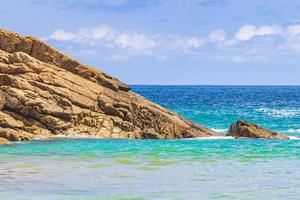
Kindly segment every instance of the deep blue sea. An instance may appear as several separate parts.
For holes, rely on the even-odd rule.
[[[226,132],[231,123],[239,119],[247,120],[273,130],[280,131],[291,136],[291,140],[244,139],[207,138],[159,141],[155,140],[87,139],[58,139],[51,141],[33,141],[4,146],[0,146],[0,199],[31,199],[35,200],[46,199],[61,199],[150,200],[188,200],[211,199],[271,199],[296,200],[300,199],[300,138],[300,87],[260,86],[132,86],[133,91],[194,121],[220,132]]]
[[[133,90],[149,99],[178,113],[194,121],[202,124],[221,132],[226,132],[230,125],[239,119],[247,120],[251,122],[258,123],[264,127],[291,135],[297,136],[300,132],[300,86],[133,86]]]

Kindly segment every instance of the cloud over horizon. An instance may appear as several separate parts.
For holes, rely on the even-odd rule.
[[[224,29],[220,28],[212,31],[205,36],[189,36],[176,34],[146,33],[142,33],[138,31],[128,30],[119,30],[107,25],[100,25],[95,27],[85,28],[81,28],[75,31],[67,31],[63,29],[55,29],[50,35],[42,37],[43,40],[54,40],[62,42],[71,42],[86,45],[84,50],[95,49],[97,46],[106,48],[112,51],[112,58],[127,59],[135,56],[168,57],[168,54],[191,54],[195,55],[199,52],[203,53],[209,48],[215,48],[218,54],[227,53],[221,57],[227,56],[227,60],[240,64],[247,62],[266,62],[269,60],[263,51],[279,51],[282,49],[300,53],[300,24],[295,24],[287,26],[271,25],[264,25],[258,26],[246,24],[238,28],[234,34],[230,36]],[[281,43],[273,43],[270,37],[280,39]]]
[[[172,35],[157,34],[151,35],[143,34],[135,31],[129,30],[117,30],[107,25],[99,25],[99,26],[88,28],[82,28],[74,32],[68,31],[61,29],[57,29],[53,31],[50,35],[41,37],[44,41],[50,40],[54,40],[62,42],[70,42],[79,43],[87,45],[91,47],[96,46],[101,46],[113,50],[119,50],[126,51],[127,56],[145,55],[149,55],[149,53],[153,53],[158,50],[165,52],[176,52],[187,53],[191,51],[194,51],[202,47],[205,42],[203,38],[194,36]]]

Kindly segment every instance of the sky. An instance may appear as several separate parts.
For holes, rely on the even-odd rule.
[[[84,63],[92,66],[118,78],[129,84],[174,85],[300,85],[300,0],[294,0],[151,0],[6,0],[0,0],[0,27],[25,35],[31,35],[37,37],[65,53]]]

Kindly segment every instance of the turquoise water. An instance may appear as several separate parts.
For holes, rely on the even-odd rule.
[[[0,199],[105,199],[109,200],[122,199],[148,199],[152,200],[171,199],[179,200],[196,199],[300,199],[300,140],[295,139],[286,141],[274,140],[236,139],[208,139],[203,139],[157,141],[155,140],[139,140],[61,139],[50,141],[34,141],[4,146],[0,147]],[[283,131],[290,135],[297,136],[299,127],[299,104],[300,88],[296,87],[246,87],[182,87],[134,86],[134,90],[153,100],[211,128],[224,131],[232,121],[238,118],[247,119],[261,124],[269,128]]]

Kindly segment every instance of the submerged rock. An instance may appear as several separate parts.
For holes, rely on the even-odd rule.
[[[271,131],[263,128],[255,124],[248,122],[240,120],[235,123],[231,125],[228,131],[227,136],[232,136],[237,138],[241,137],[256,138],[260,138],[279,139],[289,139],[289,137],[284,135],[277,132]]]
[[[15,33],[0,29],[0,92],[0,114],[0,137],[15,141],[22,140],[27,140],[39,137],[50,137],[57,134],[67,135],[72,134],[97,136],[105,138],[140,138],[165,139],[214,136],[219,134],[203,126],[193,123],[174,113],[130,91],[130,87],[115,78],[109,76],[89,66],[80,63],[33,37],[23,37]]]

